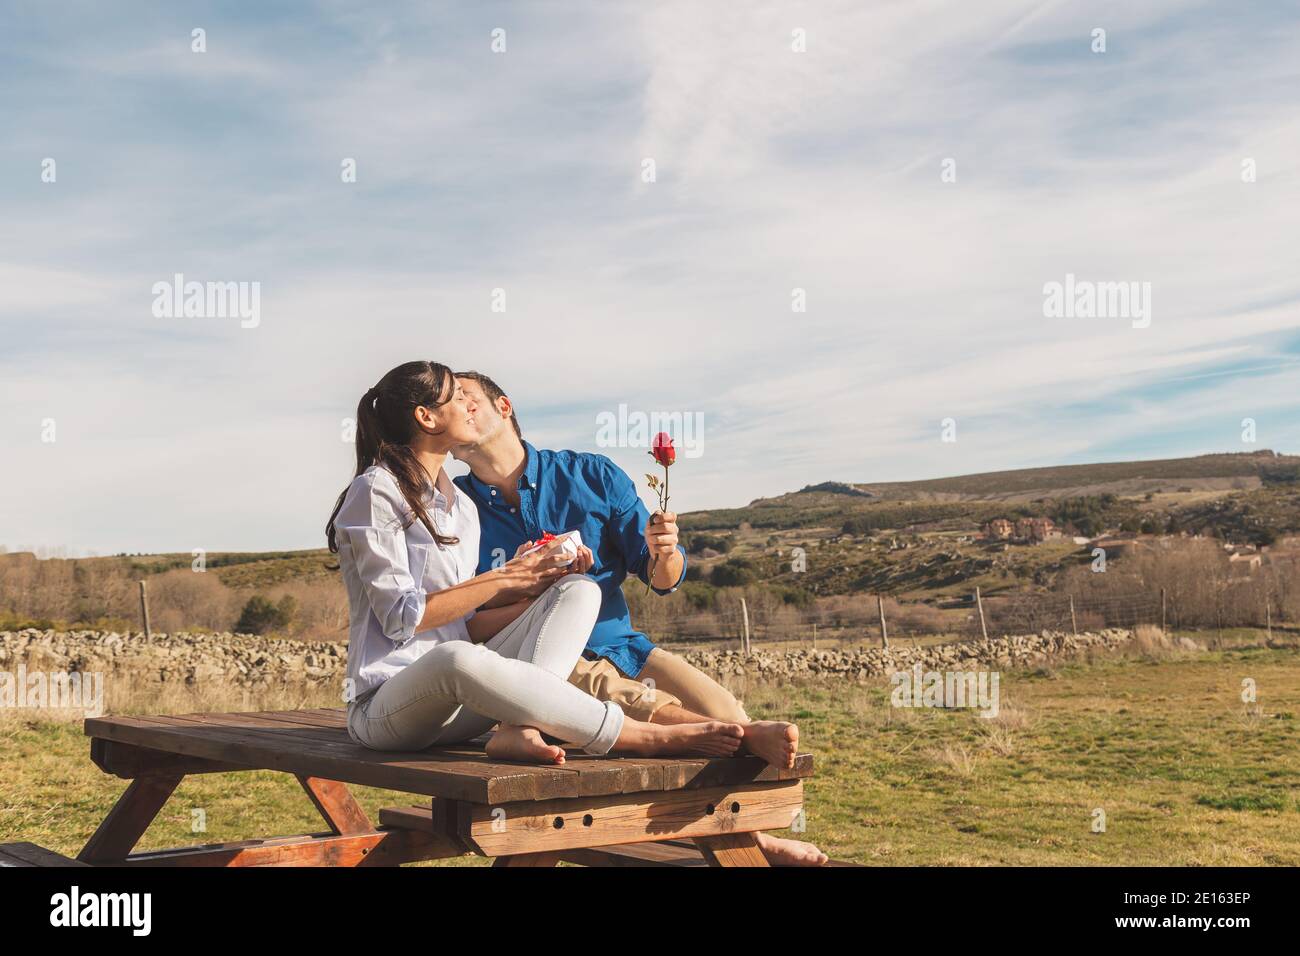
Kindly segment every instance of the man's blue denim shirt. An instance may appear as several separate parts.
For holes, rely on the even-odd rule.
[[[600,454],[538,449],[524,441],[527,462],[519,483],[520,505],[511,507],[497,491],[470,474],[453,479],[478,508],[481,531],[479,574],[510,560],[519,546],[548,532],[557,534],[578,529],[583,543],[592,550],[595,562],[589,573],[599,583],[603,598],[597,621],[587,644],[587,658],[606,657],[630,678],[638,676],[655,645],[633,627],[621,586],[629,573],[647,584],[649,552],[642,533],[651,516],[629,476],[610,459]],[[681,577],[671,589],[653,589],[660,594],[675,592],[686,572],[684,563]]]

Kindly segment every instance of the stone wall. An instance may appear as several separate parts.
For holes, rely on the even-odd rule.
[[[345,645],[236,634],[155,634],[147,643],[142,633],[26,630],[0,633],[0,670],[14,672],[20,662],[29,670],[128,673],[146,681],[191,683],[224,680],[233,684],[255,687],[305,681],[341,687],[347,670]],[[677,653],[701,669],[719,678],[740,676],[760,680],[841,680],[870,681],[919,663],[927,670],[983,669],[1002,670],[1031,667],[1089,652],[1114,650],[1128,643],[1134,635],[1128,630],[1112,629],[1076,635],[1058,632],[920,647],[897,645],[887,650],[866,646],[824,650],[798,649],[777,652],[758,648],[748,659],[735,650],[682,650]]]
[[[1107,629],[1099,632],[1081,633],[1053,632],[926,646],[896,644],[888,649],[864,646],[825,650],[797,649],[773,653],[758,646],[748,658],[736,650],[683,650],[679,655],[698,668],[718,678],[739,677],[762,680],[852,680],[866,682],[921,664],[924,670],[1007,670],[1029,668],[1095,651],[1111,651],[1130,643],[1134,634],[1127,629]]]
[[[222,679],[231,683],[253,687],[297,681],[328,682],[340,687],[346,674],[346,645],[234,634],[155,633],[148,642],[142,632],[52,631],[26,630],[17,632],[0,632],[0,670],[14,671],[20,661],[30,670],[124,673],[161,683],[180,682],[190,684]]]

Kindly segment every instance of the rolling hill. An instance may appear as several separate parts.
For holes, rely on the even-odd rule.
[[[694,512],[682,515],[683,528],[698,530],[722,530],[748,524],[756,528],[783,529],[841,525],[848,517],[861,516],[880,529],[921,525],[950,526],[978,524],[1001,515],[1048,515],[1066,499],[1137,499],[1154,501],[1166,511],[1242,492],[1265,492],[1300,488],[1300,458],[1265,451],[1215,454],[1175,459],[1071,465],[1023,469],[907,482],[875,483],[825,482],[772,498],[757,499],[745,507]]]

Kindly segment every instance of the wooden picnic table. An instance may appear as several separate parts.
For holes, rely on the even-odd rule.
[[[792,770],[777,770],[756,757],[708,758],[612,758],[570,753],[564,766],[543,766],[496,761],[474,747],[432,748],[416,752],[378,752],[355,743],[347,734],[344,708],[154,716],[106,716],[84,720],[96,766],[131,782],[77,857],[93,865],[164,866],[388,866],[475,853],[491,857],[497,866],[552,866],[561,860],[590,864],[766,866],[753,832],[789,828],[802,810],[803,778],[812,775],[812,756],[800,754]],[[323,817],[329,831],[132,853],[142,835],[186,774],[272,770],[294,775]],[[347,788],[351,783],[425,797],[418,805],[383,808],[375,825]]]

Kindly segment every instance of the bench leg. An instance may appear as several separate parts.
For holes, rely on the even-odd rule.
[[[526,853],[498,857],[494,859],[492,867],[555,867],[561,859],[561,853],[556,851],[550,852]]]
[[[89,863],[115,862],[124,859],[131,851],[183,778],[183,774],[140,776],[134,779],[78,855],[77,860]]]
[[[694,841],[710,866],[723,867],[768,867],[769,863],[759,848],[755,835],[751,832],[736,833],[702,837],[695,837]]]
[[[375,829],[363,809],[350,792],[346,785],[338,781],[296,774],[297,779],[334,833],[341,835],[369,832]]]

